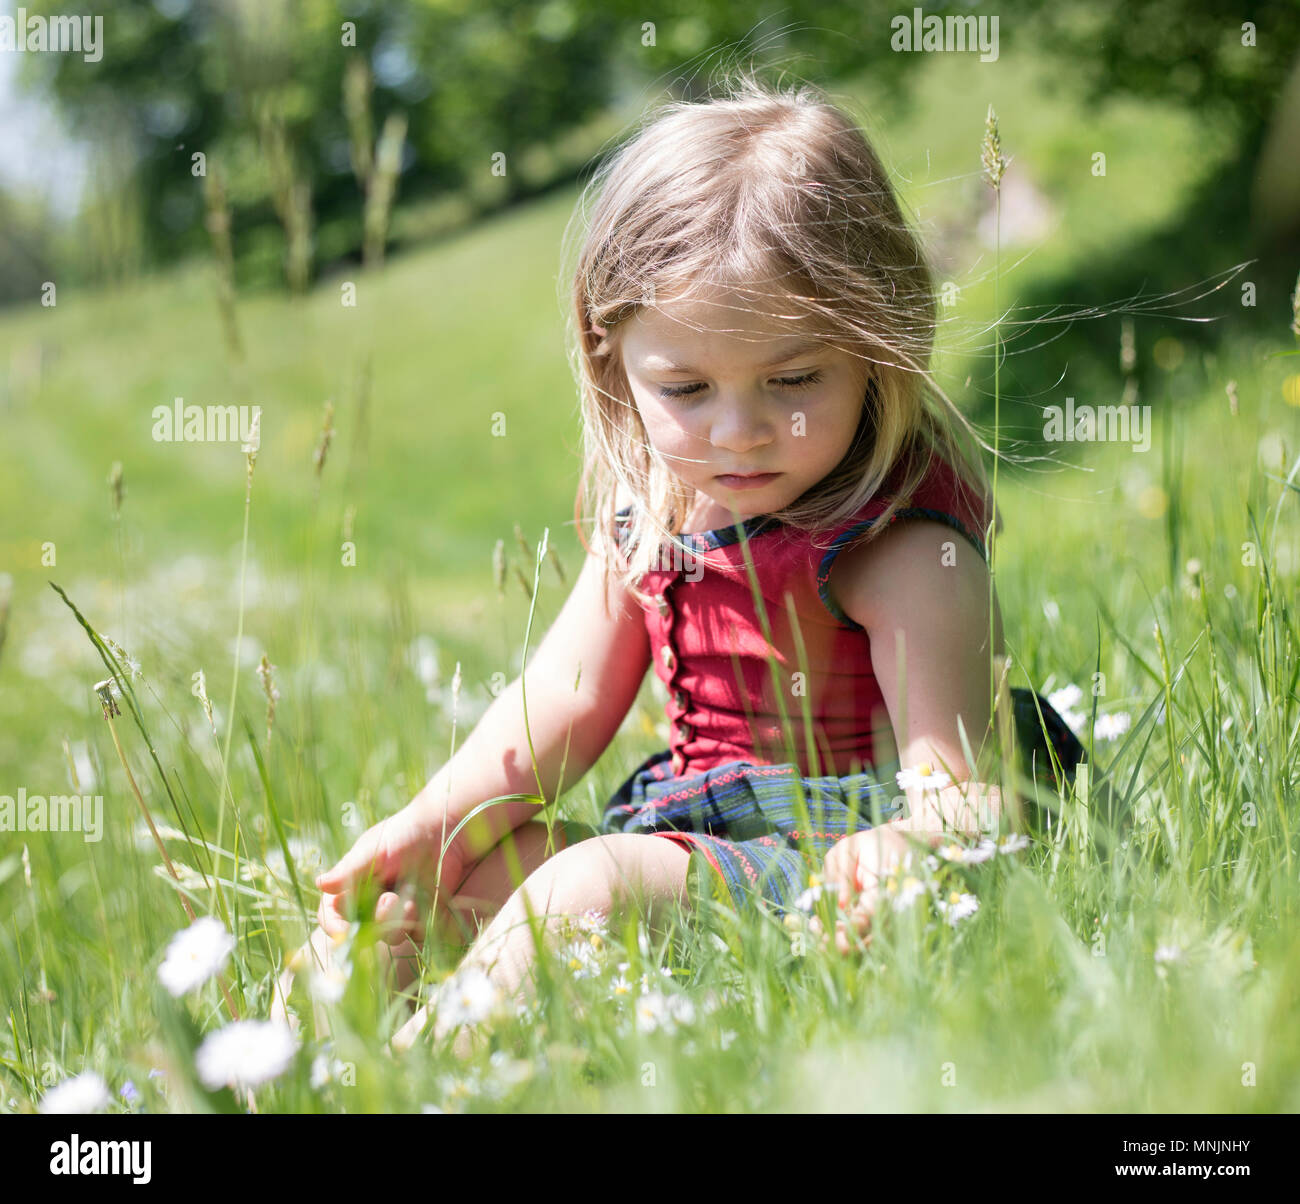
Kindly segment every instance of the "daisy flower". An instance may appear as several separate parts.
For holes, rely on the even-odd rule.
[[[323,1004],[330,1005],[338,1003],[343,996],[348,980],[347,974],[339,967],[331,965],[320,971],[315,971],[311,974],[308,985],[309,993],[314,1000]]]
[[[101,1111],[111,1101],[106,1083],[95,1071],[85,1071],[56,1085],[45,1095],[38,1109],[42,1114],[83,1114]]]
[[[914,767],[901,770],[896,775],[897,784],[904,790],[911,788],[923,790],[941,790],[951,783],[951,777],[947,773],[933,769],[929,763],[921,763]]]
[[[620,999],[632,995],[632,985],[624,975],[620,974],[611,982],[608,997],[612,999]]]
[[[806,912],[812,910],[824,891],[824,885],[819,882],[811,885],[800,894],[795,902],[795,909]]]
[[[998,844],[997,849],[1000,854],[1012,854],[1026,848],[1029,844],[1029,840],[1024,834],[1008,833]]]
[[[893,905],[896,909],[905,910],[909,908],[915,900],[925,892],[925,887],[921,880],[909,874],[904,879],[893,901]]]
[[[608,933],[607,917],[600,911],[593,909],[588,909],[577,919],[577,926],[579,931],[588,935],[594,934],[604,936]]]
[[[478,1024],[490,1016],[500,1000],[500,991],[483,969],[471,966],[459,971],[443,984],[437,995],[437,1013],[440,1021],[445,1021],[455,1026]]]
[[[196,1068],[204,1085],[213,1091],[224,1086],[245,1088],[258,1086],[279,1076],[288,1068],[296,1051],[296,1040],[287,1025],[271,1021],[248,1019],[232,1022],[208,1036],[196,1053]]]
[[[671,1029],[672,1023],[666,998],[660,991],[648,991],[636,1001],[636,1020],[638,1031],[645,1033],[653,1032],[658,1028]]]
[[[1094,729],[1096,737],[1105,740],[1113,740],[1128,730],[1131,724],[1131,716],[1126,713],[1116,713],[1099,716]]]
[[[642,995],[652,991],[650,974],[647,972],[642,974],[640,980]],[[672,975],[671,969],[661,966],[659,969],[659,975],[663,978],[667,978],[671,979]]]
[[[955,926],[962,919],[975,913],[980,906],[977,898],[974,894],[959,892],[953,889],[946,900],[936,900],[939,910],[946,918],[950,925]]]
[[[688,1026],[694,1023],[696,1018],[696,1010],[692,1001],[684,995],[673,995],[670,999],[668,1004],[669,1014],[675,1023],[684,1026]]]
[[[994,856],[997,850],[996,844],[992,839],[984,838],[975,847],[964,850],[961,859],[964,864],[979,864]]]
[[[177,933],[170,943],[158,972],[159,980],[173,997],[179,997],[201,985],[220,972],[235,946],[234,939],[219,920],[209,915],[197,919],[187,928]]]
[[[313,1089],[319,1090],[332,1080],[337,1078],[345,1069],[345,1063],[323,1051],[315,1056],[312,1063],[310,1077],[310,1084]]]
[[[489,1062],[497,1077],[497,1086],[508,1088],[513,1087],[530,1079],[534,1073],[534,1066],[529,1060],[513,1058],[507,1051],[498,1049],[490,1055]]]
[[[1074,707],[1083,697],[1082,690],[1076,684],[1069,684],[1048,695],[1048,703],[1056,710],[1062,713],[1066,710]]]
[[[478,1072],[474,1070],[468,1076],[443,1075],[439,1076],[438,1083],[443,1095],[444,1101],[456,1104],[472,1098],[480,1092],[481,1084]]]
[[[938,847],[938,853],[945,861],[954,862],[963,862],[966,851],[961,845],[954,842]]]
[[[570,943],[563,952],[564,963],[575,979],[596,977],[600,974],[602,967],[597,949],[586,941],[576,941]]]
[[[1154,960],[1158,963],[1181,960],[1183,952],[1181,948],[1175,944],[1161,945],[1155,951],[1154,956]]]
[[[1082,737],[1088,718],[1085,713],[1073,710],[1066,710],[1059,713],[1062,719],[1077,737]]]

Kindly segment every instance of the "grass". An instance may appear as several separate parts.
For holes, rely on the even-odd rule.
[[[361,306],[343,309],[336,280],[296,303],[269,294],[240,301],[253,402],[265,411],[242,554],[246,466],[237,446],[152,443],[150,410],[177,395],[200,404],[234,399],[205,266],[4,318],[0,355],[10,366],[0,498],[14,599],[0,667],[0,794],[103,793],[105,835],[0,834],[0,1111],[28,1111],[66,1075],[95,1068],[116,1094],[130,1078],[146,1110],[238,1110],[246,1101],[195,1078],[194,1049],[227,1015],[216,983],[179,1002],[160,990],[156,965],[184,918],[178,888],[201,914],[218,898],[238,941],[226,978],[240,1016],[267,1016],[273,979],[304,934],[311,870],[410,797],[523,662],[525,630],[544,631],[566,594],[553,562],[542,565],[532,607],[533,552],[545,528],[570,584],[580,559],[570,520],[579,433],[555,303],[554,256],[573,195],[558,194],[359,280]],[[1104,779],[1132,804],[1114,853],[1099,853],[1096,808],[1074,790],[1058,801],[1062,821],[1024,852],[953,870],[980,901],[976,914],[952,926],[922,909],[882,914],[870,951],[847,959],[822,953],[774,920],[705,903],[658,942],[636,923],[607,932],[591,977],[556,962],[533,1010],[495,1025],[494,1048],[464,1067],[444,1049],[417,1048],[395,1069],[384,1046],[399,1013],[377,988],[371,932],[357,930],[329,1045],[309,1039],[288,1071],[254,1095],[258,1112],[467,1110],[1292,1111],[1300,1105],[1296,856],[1298,497],[1284,484],[1300,448],[1295,382],[1284,313],[1271,340],[1229,334],[1210,362],[1192,343],[1138,328],[1156,429],[1149,454],[1114,445],[1074,445],[1053,472],[1002,472],[998,588],[1017,685],[1079,684],[1098,715],[1129,713],[1133,727],[1113,742],[1090,738],[1088,791]],[[1189,120],[1127,106],[1102,115],[1114,174],[1138,158],[1164,186],[1149,210],[1131,212],[1129,188],[1097,190],[1061,135],[1075,114],[1067,97],[1028,104],[1030,78],[1008,67],[993,93],[1005,149],[1058,191],[1069,232],[1000,280],[1011,293],[1112,245],[1139,237],[1212,163]],[[984,104],[958,140],[949,103],[931,88],[918,111],[890,125],[889,151],[908,169],[931,147],[925,209],[947,224],[969,224]],[[141,718],[115,720],[125,757],[178,868],[180,887],[158,863],[92,687],[106,667],[49,580],[140,663],[143,677],[121,674]],[[612,746],[561,807],[588,822],[635,763],[667,741],[653,678]],[[939,366],[949,380],[993,375],[967,332],[992,324],[994,278],[975,272]],[[674,1031],[637,1014],[641,977],[684,999]],[[256,665],[266,652],[282,695],[269,741]],[[327,399],[338,431],[318,483],[312,460]],[[124,463],[126,491],[118,527],[105,483],[112,460]],[[493,586],[492,551],[500,538],[510,559],[502,597]],[[429,979],[454,968],[456,949],[431,947]],[[344,514],[351,507],[357,567],[343,565]],[[214,708],[215,733],[192,687],[201,667]],[[1232,416],[1223,388],[1231,379],[1241,400]],[[495,412],[506,414],[506,437],[489,434]]]

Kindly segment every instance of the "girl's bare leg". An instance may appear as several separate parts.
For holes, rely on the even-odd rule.
[[[591,909],[606,915],[627,904],[644,904],[651,925],[675,902],[688,907],[687,882],[691,854],[674,841],[650,835],[620,833],[595,836],[562,850],[534,870],[520,888],[514,891],[471,947],[460,968],[479,966],[506,997],[524,997],[531,987],[530,972],[536,953],[533,931],[528,921],[525,899],[551,935],[566,917],[575,917]],[[392,1040],[394,1050],[408,1048],[428,1023],[428,1010],[423,1006]],[[469,1030],[462,1030],[455,1047],[462,1055],[468,1051]],[[435,1039],[447,1034],[435,1026]]]
[[[445,903],[452,915],[440,915],[439,936],[448,943],[466,944],[474,940],[481,926],[498,913],[508,898],[548,857],[547,833],[545,823],[530,821],[515,829],[484,856],[466,876],[456,894]],[[403,992],[418,976],[419,947],[409,938],[396,946],[384,946],[379,955],[391,961],[394,973],[393,988]],[[552,856],[583,836],[582,826],[557,823],[553,830]]]

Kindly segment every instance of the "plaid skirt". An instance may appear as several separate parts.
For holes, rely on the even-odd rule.
[[[778,917],[790,909],[832,846],[845,835],[899,818],[905,801],[892,773],[881,768],[844,776],[799,777],[796,765],[732,761],[692,776],[674,776],[668,749],[653,754],[629,776],[605,807],[599,832],[653,834],[675,840],[691,852],[696,881],[711,880],[717,895],[740,910],[763,898]],[[1019,756],[1026,774],[1056,790],[1049,744],[1069,781],[1086,750],[1046,698],[1025,688],[1011,688]],[[1041,726],[1034,698],[1042,712]]]

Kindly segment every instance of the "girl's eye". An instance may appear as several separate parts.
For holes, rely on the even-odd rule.
[[[810,387],[821,379],[821,370],[816,370],[797,376],[775,378],[776,383],[786,388],[800,389]],[[678,398],[692,395],[706,386],[698,382],[689,385],[677,387],[661,386],[659,390],[660,396],[666,398]]]
[[[702,384],[697,383],[689,385],[678,387],[661,386],[659,390],[660,396],[666,398],[678,398],[688,396],[703,388]]]

